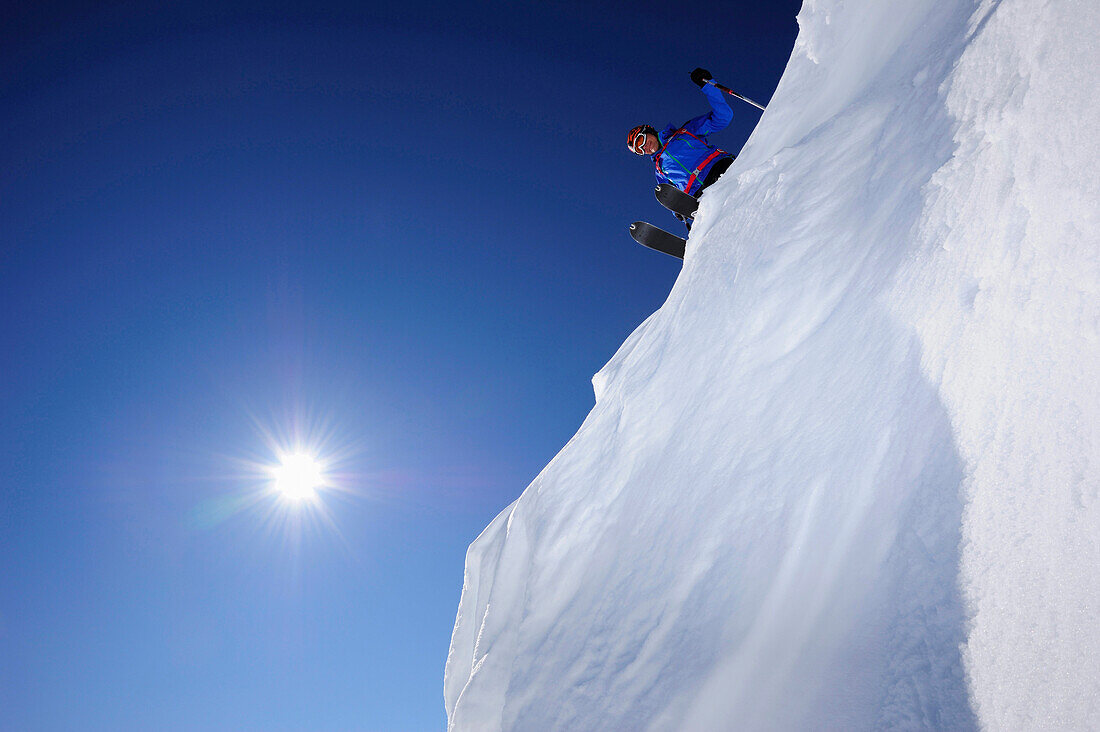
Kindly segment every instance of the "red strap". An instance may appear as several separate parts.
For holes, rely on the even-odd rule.
[[[687,128],[681,128],[674,134],[679,134],[681,133],[686,134],[691,137],[701,142],[705,145],[707,144],[706,141],[690,132],[685,129]]]
[[[691,188],[698,174],[715,158],[723,153],[723,151],[717,148],[713,153],[704,160],[693,172],[688,180],[684,190],[685,193],[690,193]]]
[[[672,133],[658,151],[654,154],[653,158],[655,163],[655,167],[659,174],[664,175],[660,162],[660,158],[665,150],[677,133]]]

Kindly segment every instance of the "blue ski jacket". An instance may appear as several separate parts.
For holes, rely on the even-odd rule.
[[[691,195],[697,195],[710,170],[718,160],[724,157],[733,158],[732,154],[709,145],[705,137],[711,133],[724,129],[731,122],[733,114],[724,94],[710,81],[701,88],[713,108],[711,112],[688,121],[678,128],[671,124],[657,135],[662,147],[652,156],[656,170],[656,179],[659,184],[670,184]]]

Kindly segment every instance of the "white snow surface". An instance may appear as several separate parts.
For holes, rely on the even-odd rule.
[[[664,305],[637,329],[594,379],[597,403],[573,439],[471,546],[445,677],[445,703],[452,730],[1100,729],[1100,21],[1096,0],[805,0],[793,55],[766,114],[731,170],[704,195],[681,274]]]

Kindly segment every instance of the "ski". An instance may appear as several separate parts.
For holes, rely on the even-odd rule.
[[[686,240],[646,222],[638,221],[630,224],[630,234],[637,243],[660,252],[682,259],[685,253]]]
[[[694,217],[699,204],[698,200],[693,196],[689,195],[669,184],[660,184],[655,187],[655,196],[662,205],[673,212],[689,218]]]

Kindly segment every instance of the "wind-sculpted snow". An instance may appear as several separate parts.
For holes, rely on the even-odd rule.
[[[783,80],[752,138],[730,171],[704,196],[681,274],[665,305],[642,324],[594,379],[598,402],[572,441],[472,545],[444,683],[450,727],[457,730],[974,729],[1100,729],[1100,239],[1100,105],[1092,88],[1100,60],[1100,6],[1089,2],[807,0],[799,18],[801,32]]]

